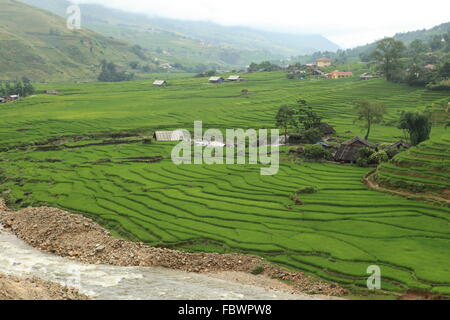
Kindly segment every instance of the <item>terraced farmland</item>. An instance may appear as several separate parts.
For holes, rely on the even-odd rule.
[[[386,123],[375,127],[373,131],[373,141],[394,141],[403,135],[393,124],[401,110],[421,108],[438,100],[450,97],[443,92],[432,92],[377,80],[361,82],[350,79],[318,81],[288,81],[282,73],[250,74],[247,82],[226,84],[218,86],[205,84],[205,79],[174,79],[168,88],[153,88],[146,81],[118,84],[54,84],[50,87],[61,92],[62,96],[35,96],[10,104],[1,105],[0,154],[0,192],[12,204],[19,206],[51,205],[93,217],[118,235],[152,244],[190,250],[211,251],[236,251],[260,255],[269,260],[293,269],[306,271],[326,279],[350,285],[365,286],[367,266],[378,265],[382,268],[383,290],[400,290],[419,288],[450,295],[450,208],[430,205],[370,190],[361,182],[368,169],[331,164],[282,162],[279,174],[273,176],[260,176],[259,166],[241,165],[193,165],[175,166],[169,159],[172,143],[146,143],[145,138],[156,128],[192,128],[193,120],[203,120],[205,127],[228,128],[256,128],[273,127],[274,116],[279,105],[302,97],[324,116],[325,120],[336,127],[340,136],[347,137],[361,133],[353,124],[351,102],[359,98],[370,98],[385,102],[389,112]],[[295,191],[307,186],[316,187],[318,193],[300,195],[302,206],[289,199]],[[444,127],[432,129],[438,145]],[[250,90],[249,98],[240,95],[243,88]],[[40,85],[40,89],[49,89],[49,85]]]
[[[421,144],[418,146],[398,155],[389,163],[382,164],[378,169],[374,178],[380,184],[389,188],[405,190],[415,193],[422,193],[426,192],[435,194],[446,199],[450,199],[450,135],[444,135]]]

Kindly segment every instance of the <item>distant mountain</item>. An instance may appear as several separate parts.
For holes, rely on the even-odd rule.
[[[74,31],[69,30],[66,26],[66,20],[48,12],[13,0],[0,0],[0,80],[15,79],[25,76],[33,80],[46,81],[58,81],[95,79],[99,71],[99,66],[102,60],[112,61],[124,67],[133,61],[138,61],[143,64],[153,66],[155,61],[149,54],[138,48],[134,48],[122,41],[115,40],[95,33],[86,29]]]
[[[104,35],[124,40],[132,44],[137,44],[149,50],[157,57],[190,67],[198,66],[199,64],[226,68],[236,68],[246,66],[252,61],[275,60],[295,55],[308,54],[318,51],[336,51],[340,47],[320,35],[301,35],[282,33],[272,33],[245,27],[227,27],[208,22],[186,21],[162,18],[130,13],[97,5],[80,5],[83,16],[83,26]],[[66,17],[66,9],[70,3],[65,0],[21,0],[28,3],[50,11],[63,17]]]

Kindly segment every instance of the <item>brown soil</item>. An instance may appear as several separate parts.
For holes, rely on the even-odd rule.
[[[263,276],[273,279],[284,280],[291,283],[292,293],[321,294],[331,296],[339,296],[347,294],[346,290],[337,285],[318,281],[300,272],[292,272],[271,264],[261,258],[247,255],[237,254],[189,253],[162,248],[151,247],[146,245],[114,238],[103,228],[91,220],[82,216],[69,213],[58,209],[46,207],[34,208],[27,208],[16,212],[8,211],[2,199],[0,199],[0,222],[25,242],[38,249],[85,263],[114,265],[119,266],[155,266],[200,273],[209,273],[231,271],[249,273],[257,267],[264,267]]]
[[[36,278],[26,279],[20,279],[15,277],[2,275],[0,273],[0,300],[88,300],[88,298],[77,291],[54,283],[41,280]]]

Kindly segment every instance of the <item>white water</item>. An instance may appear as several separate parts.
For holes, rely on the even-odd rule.
[[[315,299],[309,296],[295,295],[281,292],[269,291],[263,288],[214,278],[209,276],[167,269],[150,267],[120,267],[100,265],[91,265],[83,264],[67,259],[39,251],[29,246],[15,236],[2,230],[0,225],[0,273],[21,277],[35,277],[73,287],[95,299],[109,300],[116,299],[125,300],[129,299],[138,300],[161,300],[170,299],[175,300],[182,299],[191,300],[195,299],[202,300],[212,299],[217,300],[229,299],[233,300],[290,299]]]

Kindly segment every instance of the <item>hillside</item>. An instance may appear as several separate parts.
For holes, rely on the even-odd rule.
[[[206,78],[169,79],[170,86],[163,88],[149,86],[149,80],[118,83],[55,84],[51,87],[61,93],[57,96],[39,95],[0,106],[0,124],[4,130],[0,132],[0,193],[13,208],[46,205],[89,216],[110,230],[114,236],[145,242],[150,245],[205,252],[236,252],[262,256],[266,260],[296,271],[300,271],[350,287],[366,287],[368,265],[379,265],[383,273],[382,289],[403,292],[409,289],[431,290],[435,293],[450,295],[449,254],[450,208],[410,200],[371,190],[362,184],[361,179],[370,169],[327,163],[281,161],[279,173],[274,176],[260,176],[260,165],[192,165],[176,166],[170,158],[174,142],[148,141],[154,130],[192,128],[194,120],[202,119],[206,128],[272,128],[278,107],[303,98],[344,138],[362,134],[354,123],[353,100],[364,98],[384,102],[388,111],[385,122],[373,127],[371,142],[394,142],[404,136],[395,123],[401,110],[413,110],[449,97],[447,92],[435,92],[382,80],[360,81],[350,78],[338,80],[308,81],[290,81],[282,71],[246,74],[246,82],[209,85]],[[318,192],[300,195],[302,204],[296,204],[291,197],[294,191],[313,186]],[[442,126],[432,129],[436,138],[445,132]],[[448,155],[448,145],[432,153]],[[48,89],[49,85],[37,84],[37,91]],[[250,90],[248,97],[241,94],[243,89]]]
[[[227,27],[208,22],[185,21],[134,14],[97,5],[84,4],[80,5],[83,15],[83,26],[107,36],[111,36],[148,49],[159,58],[183,65],[187,69],[198,68],[190,71],[202,71],[200,66],[222,68],[243,67],[254,61],[271,60],[301,54],[309,54],[320,50],[336,51],[339,47],[321,35],[299,35],[267,32],[244,27]],[[64,17],[66,16],[66,9],[70,3],[64,0],[21,0],[27,3],[34,5]]]
[[[147,53],[138,52],[126,43],[108,38],[87,30],[70,31],[66,26],[66,20],[47,12],[13,0],[0,0],[0,60],[1,80],[17,79],[25,75],[32,80],[49,81],[82,80],[95,79],[98,72],[100,62],[105,59],[116,63],[125,67],[130,61],[139,61],[146,64],[153,64]]]
[[[374,177],[376,182],[387,188],[403,190],[414,193],[433,193],[443,198],[450,199],[450,135],[448,134],[423,143],[418,146],[398,155],[389,163],[382,164],[378,169]]]

